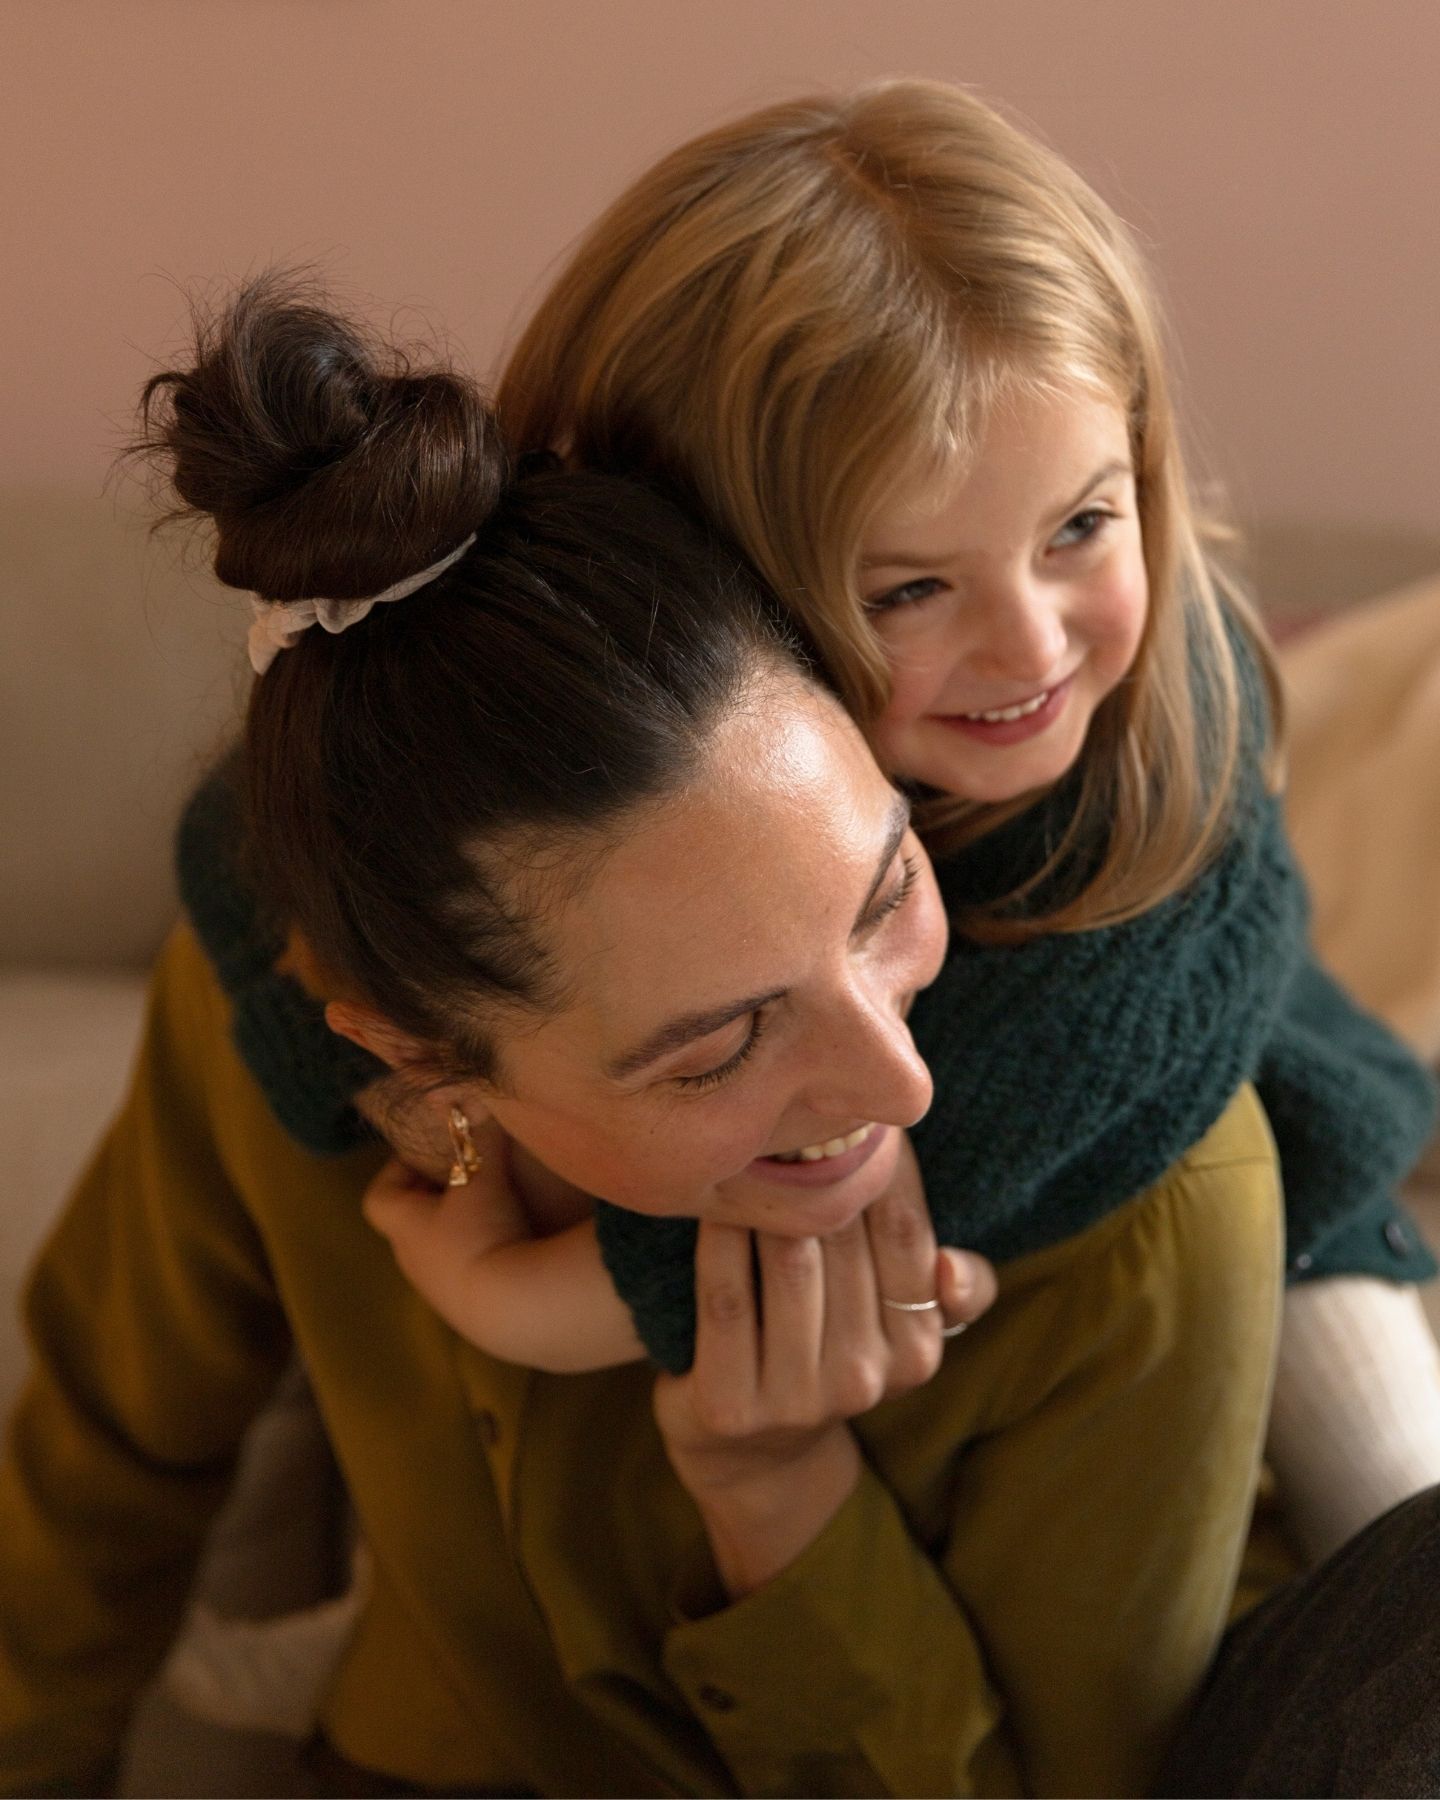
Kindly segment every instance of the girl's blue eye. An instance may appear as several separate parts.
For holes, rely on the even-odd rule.
[[[676,1076],[672,1078],[677,1087],[693,1091],[702,1090],[719,1084],[737,1072],[755,1051],[765,1028],[766,1015],[763,1009],[752,1014],[750,1032],[738,1050],[723,1063],[712,1069],[696,1075]]]
[[[927,577],[913,580],[872,598],[865,603],[865,611],[872,615],[883,614],[902,607],[916,605],[940,590],[943,584],[936,578]]]
[[[1057,547],[1069,547],[1090,540],[1102,529],[1106,521],[1114,515],[1101,508],[1087,508],[1072,516],[1059,530],[1052,541]]]

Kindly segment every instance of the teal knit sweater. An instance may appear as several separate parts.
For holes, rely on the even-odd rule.
[[[1395,1195],[1433,1126],[1432,1080],[1389,1030],[1354,1005],[1307,951],[1305,897],[1276,802],[1257,788],[1240,800],[1226,851],[1182,894],[1119,926],[996,948],[955,938],[940,977],[917,1001],[910,1025],[935,1078],[935,1104],[912,1134],[939,1238],[1002,1262],[1079,1232],[1151,1184],[1216,1121],[1241,1081],[1255,1081],[1277,1139],[1285,1187],[1289,1266],[1294,1280],[1351,1272],[1414,1282],[1436,1273],[1436,1264]],[[306,1147],[325,1155],[349,1148],[368,1131],[349,1101],[381,1065],[327,1030],[319,1007],[274,967],[281,943],[264,925],[245,877],[233,784],[222,772],[197,791],[181,823],[178,856],[182,896],[233,1005],[235,1042],[283,1124]],[[644,1217],[601,1203],[597,1216],[602,1252],[650,1353],[663,1367],[683,1371],[694,1353],[693,1221]],[[937,868],[951,910],[1009,890],[1018,874],[1039,865],[1065,802],[1063,793]]]

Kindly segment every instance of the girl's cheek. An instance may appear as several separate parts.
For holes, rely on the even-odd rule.
[[[1137,567],[1125,567],[1114,572],[1111,579],[1094,595],[1092,603],[1092,635],[1107,645],[1116,664],[1116,678],[1128,671],[1138,651],[1148,612],[1148,584],[1144,567],[1136,556]]]
[[[1137,654],[1148,616],[1149,608],[1148,583],[1143,569],[1135,581],[1129,597],[1128,615],[1129,623],[1129,651],[1127,661],[1127,670]]]

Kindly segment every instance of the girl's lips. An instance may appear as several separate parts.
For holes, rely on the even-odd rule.
[[[988,721],[963,715],[934,715],[938,722],[978,741],[992,746],[1001,747],[1021,742],[1048,728],[1062,711],[1074,681],[1073,674],[1048,691],[1042,704],[1034,710],[1017,719],[998,721]]]
[[[881,1146],[892,1127],[874,1124],[860,1143],[836,1156],[812,1162],[780,1162],[771,1157],[756,1158],[746,1167],[745,1175],[789,1185],[809,1187],[829,1185],[843,1180],[861,1168]]]

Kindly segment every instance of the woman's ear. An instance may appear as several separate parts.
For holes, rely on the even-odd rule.
[[[325,1020],[331,1031],[359,1045],[396,1072],[418,1067],[422,1079],[409,1091],[385,1077],[354,1096],[354,1106],[405,1163],[441,1187],[453,1179],[457,1169],[469,1172],[475,1154],[471,1134],[490,1116],[476,1084],[457,1087],[426,1081],[423,1072],[430,1055],[429,1047],[367,1006],[347,1001],[332,1001],[325,1006]]]
[[[331,1001],[323,1009],[326,1023],[332,1032],[351,1041],[375,1056],[394,1071],[424,1060],[428,1048],[420,1041],[393,1024],[371,1008],[348,1001]]]

